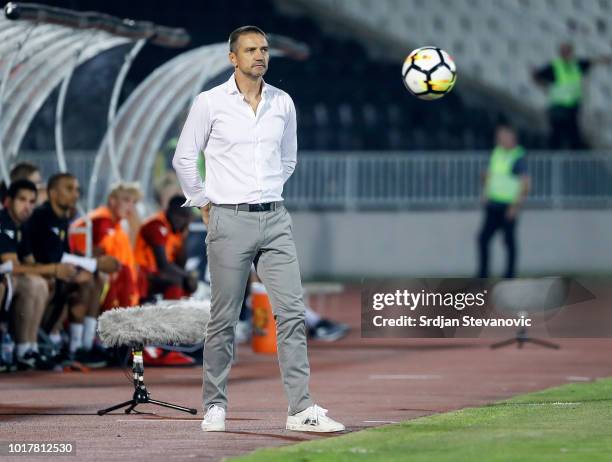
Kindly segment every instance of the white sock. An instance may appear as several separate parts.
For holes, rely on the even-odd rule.
[[[39,352],[38,347],[38,343],[36,342],[29,342],[30,350],[37,353]]]
[[[30,351],[30,344],[26,342],[22,343],[20,343],[16,344],[16,352],[17,358],[23,358],[24,355],[29,351]]]
[[[305,322],[307,327],[311,328],[313,327],[322,319],[320,315],[313,311],[310,307],[306,306],[305,313]]]
[[[69,351],[72,353],[76,352],[78,349],[82,348],[83,330],[83,324],[71,323],[70,326],[70,340]]]
[[[97,320],[96,318],[87,316],[84,320],[83,342],[83,350],[90,351],[93,347],[94,340],[96,332]]]
[[[56,346],[60,346],[62,343],[62,337],[60,333],[58,332],[54,333],[49,334],[49,338],[54,345]]]

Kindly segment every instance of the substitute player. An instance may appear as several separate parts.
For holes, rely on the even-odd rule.
[[[184,269],[185,258],[184,249],[184,243],[192,215],[190,209],[181,206],[184,201],[183,196],[176,196],[170,199],[166,210],[155,214],[144,222],[137,235],[135,250],[135,258],[138,269],[139,283],[141,302],[153,301],[155,295],[160,294],[166,299],[179,299],[193,293],[197,288],[197,279],[190,273]]]
[[[119,182],[113,186],[108,196],[107,205],[99,207],[87,214],[92,223],[93,245],[93,256],[109,255],[117,259],[120,264],[120,269],[111,276],[109,289],[102,305],[103,310],[118,307],[136,306],[139,301],[139,294],[137,284],[137,275],[132,246],[128,235],[121,225],[121,221],[136,213],[135,206],[142,196],[139,186],[134,183]],[[70,233],[70,248],[74,252],[84,256],[86,249],[86,240],[84,235],[80,233]],[[83,217],[72,223],[73,230],[85,228],[86,223],[85,218]]]

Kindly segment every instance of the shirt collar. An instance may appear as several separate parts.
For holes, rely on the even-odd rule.
[[[233,72],[232,74],[226,83],[226,89],[228,94],[240,94],[240,92],[237,86],[235,79],[235,75]],[[266,84],[265,80],[262,79],[262,97],[268,93],[268,87],[270,87]]]

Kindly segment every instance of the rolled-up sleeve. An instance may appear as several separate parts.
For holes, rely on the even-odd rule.
[[[175,170],[184,195],[187,199],[183,206],[202,207],[209,202],[205,193],[204,181],[200,176],[197,166],[198,157],[205,148],[210,132],[211,123],[210,110],[206,95],[202,92],[196,98],[190,109],[187,119],[182,129],[172,161],[172,165]]]
[[[281,144],[281,159],[283,171],[283,179],[285,183],[292,174],[295,168],[297,161],[297,129],[296,112],[294,104],[291,98],[287,94],[287,118]]]

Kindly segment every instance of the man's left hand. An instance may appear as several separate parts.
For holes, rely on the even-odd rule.
[[[210,212],[211,204],[209,203],[204,206],[200,208],[202,217],[202,219],[205,225],[208,226],[210,217]]]
[[[516,205],[512,205],[510,206],[509,206],[506,212],[506,219],[510,221],[511,221],[515,220],[517,216],[519,211],[519,207]]]
[[[93,274],[85,270],[80,269],[77,273],[75,277],[73,278],[72,282],[79,284],[81,284],[89,282],[93,280]]]

